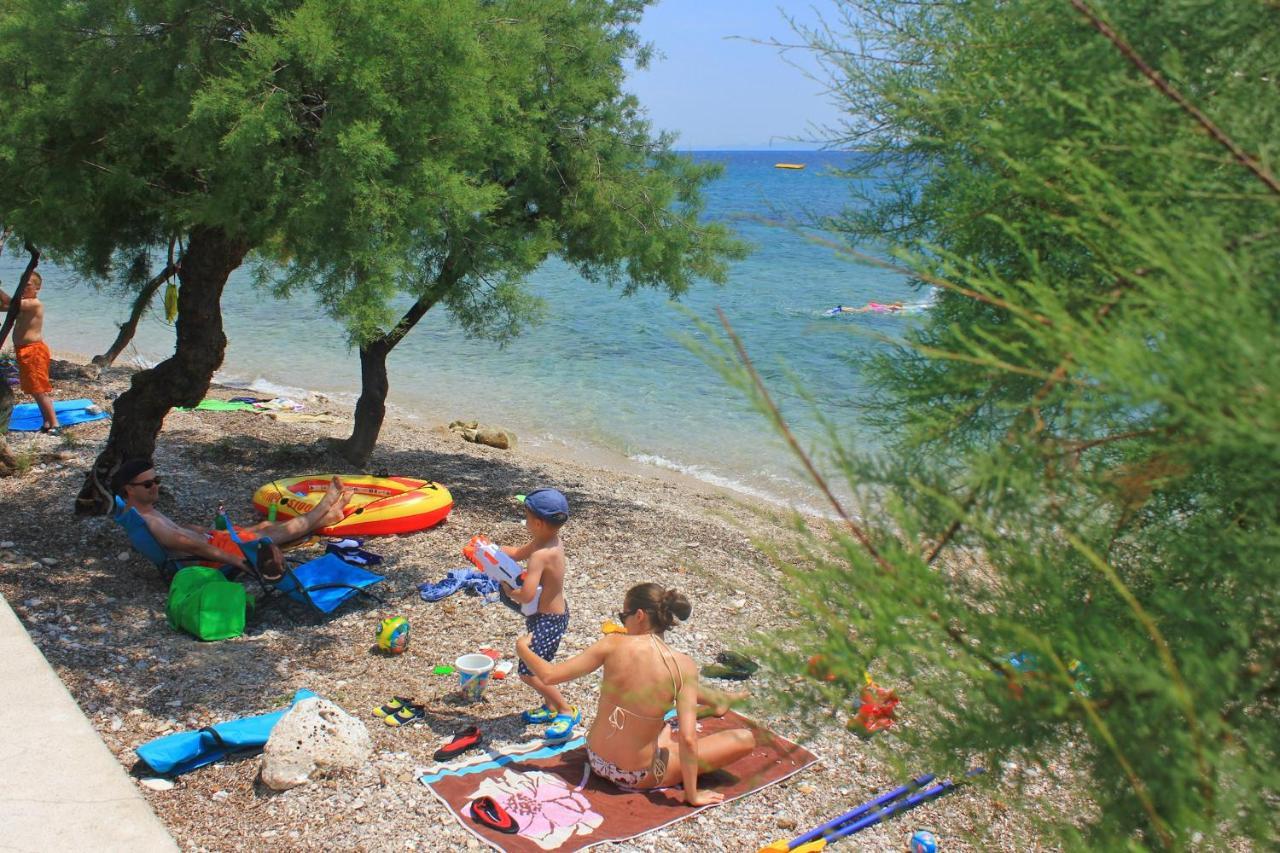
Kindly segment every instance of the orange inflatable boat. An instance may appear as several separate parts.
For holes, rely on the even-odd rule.
[[[386,535],[413,532],[431,527],[443,521],[452,509],[453,501],[449,490],[439,483],[404,477],[377,477],[365,475],[338,475],[342,483],[355,492],[345,511],[344,520],[317,531],[324,535],[337,536]],[[277,518],[289,518],[302,515],[314,508],[329,487],[332,474],[317,474],[275,480],[260,487],[252,497],[255,508],[266,516],[275,505]]]

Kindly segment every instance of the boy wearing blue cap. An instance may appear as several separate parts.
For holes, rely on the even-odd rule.
[[[504,553],[518,561],[528,561],[522,586],[515,588],[503,583],[503,593],[522,608],[533,652],[549,663],[553,659],[569,624],[569,611],[564,593],[565,555],[558,533],[569,516],[568,501],[562,493],[554,489],[539,489],[524,497],[526,525],[532,539],[521,547],[503,547]],[[568,737],[581,718],[580,712],[566,702],[559,690],[537,678],[522,661],[519,667],[520,679],[537,691],[544,699],[542,707],[521,714],[526,723],[549,723],[544,736],[554,740]]]

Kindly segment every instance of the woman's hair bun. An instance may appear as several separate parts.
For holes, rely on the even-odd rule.
[[[683,621],[688,619],[692,610],[690,602],[684,594],[674,589],[669,589],[664,592],[662,600],[662,609],[668,617],[666,621],[669,627],[674,624],[676,620]]]

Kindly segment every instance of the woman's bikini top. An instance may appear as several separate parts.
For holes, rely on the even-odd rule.
[[[649,634],[652,644],[658,651],[664,665],[672,679],[673,696],[671,702],[673,708],[676,704],[676,700],[683,686],[683,678],[675,659],[674,654],[656,634]],[[615,704],[614,710],[610,713],[608,720],[614,731],[610,735],[623,729],[628,715],[642,720],[654,722],[660,722],[665,719],[665,715],[656,717],[640,714],[624,707],[620,704]]]

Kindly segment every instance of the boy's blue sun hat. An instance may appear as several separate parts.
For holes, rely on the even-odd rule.
[[[545,521],[556,524],[563,524],[569,519],[569,506],[566,498],[559,490],[547,488],[533,491],[524,497],[522,502],[535,516]]]

